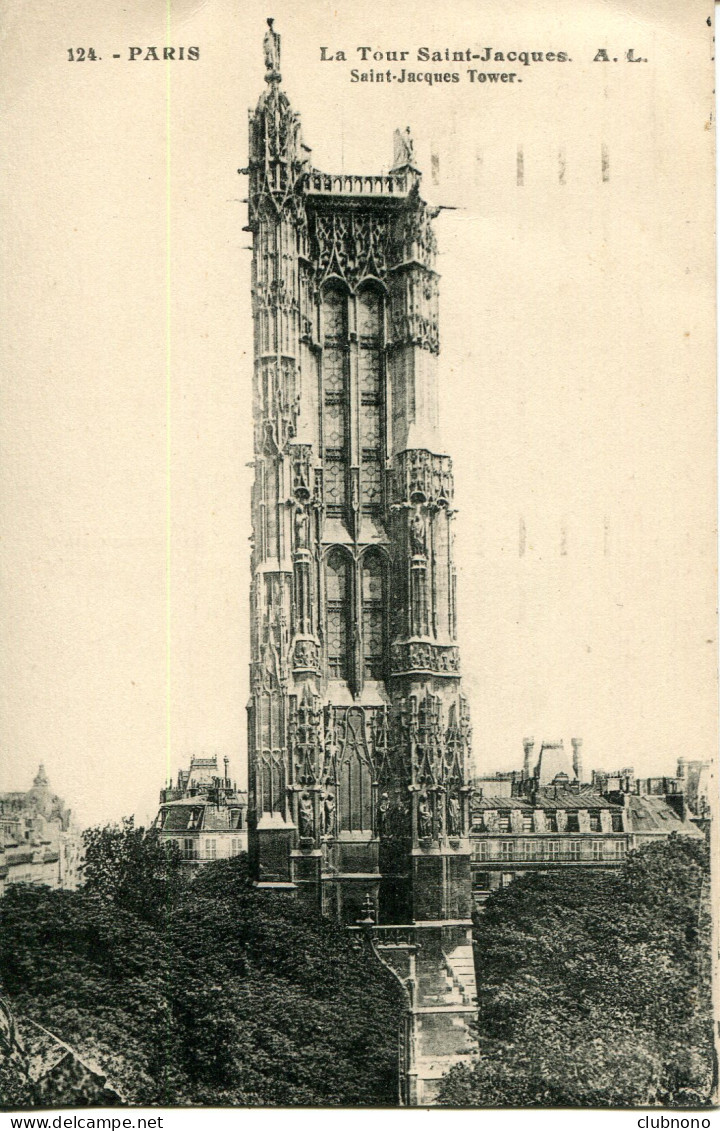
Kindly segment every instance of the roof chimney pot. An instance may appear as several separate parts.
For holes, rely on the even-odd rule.
[[[581,783],[583,779],[582,746],[583,738],[572,738],[571,742],[573,750],[572,764],[575,777]]]
[[[531,764],[535,741],[532,737],[523,739],[524,759],[524,775],[527,779],[531,777]]]

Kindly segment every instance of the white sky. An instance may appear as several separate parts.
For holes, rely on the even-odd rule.
[[[317,168],[373,173],[391,164],[393,128],[411,124],[429,199],[458,209],[441,213],[441,419],[455,468],[461,648],[474,725],[476,763],[483,772],[522,765],[522,738],[584,737],[585,768],[633,764],[639,774],[671,772],[678,754],[705,758],[715,751],[714,397],[712,387],[712,217],[709,47],[684,39],[687,5],[583,3],[584,24],[575,4],[521,1],[508,11],[463,0],[449,8],[390,0],[372,19],[349,0],[302,9],[284,0],[271,10],[283,39],[283,75]],[[3,624],[0,789],[27,788],[39,762],[84,823],[153,815],[169,756],[173,776],[194,751],[230,756],[233,775],[244,782],[249,536],[251,329],[245,195],[247,109],[262,91],[264,8],[254,0],[172,0],[170,42],[201,47],[199,62],[126,62],[128,46],[167,43],[164,1],[67,0],[62,6],[9,0],[4,11],[3,233],[2,584]],[[352,85],[348,65],[320,62],[320,47],[485,47],[569,51],[573,63],[522,67],[521,85]],[[168,366],[166,223],[168,77],[170,141],[170,346]],[[606,44],[620,56],[631,45],[648,64],[592,64],[593,54]],[[170,376],[170,588],[167,565],[167,372]],[[71,65],[66,47],[94,44],[103,60]],[[601,146],[608,146],[610,180],[600,180]],[[516,186],[517,146],[524,153],[524,186]],[[166,656],[168,607],[171,644],[169,705]],[[439,183],[431,184],[431,152],[439,156]],[[519,555],[520,520],[526,527],[526,553]]]

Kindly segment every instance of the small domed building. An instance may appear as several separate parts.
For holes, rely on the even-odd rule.
[[[41,763],[30,790],[0,793],[0,895],[12,883],[27,883],[44,885],[53,888],[76,889],[82,881],[83,842],[81,832],[73,817],[71,810],[62,799],[52,792],[44,766]]]

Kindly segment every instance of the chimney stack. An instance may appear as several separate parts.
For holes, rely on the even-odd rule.
[[[224,768],[225,786],[229,785],[229,759],[226,755],[223,760],[224,762]]]
[[[523,740],[524,756],[524,777],[528,780],[531,776],[531,764],[535,741],[534,738],[526,738]]]
[[[679,755],[677,765],[677,775],[676,775],[678,779],[685,779],[685,758]]]
[[[582,748],[583,738],[572,738],[571,740],[573,751],[573,756],[572,761],[575,778],[581,783],[583,779]]]

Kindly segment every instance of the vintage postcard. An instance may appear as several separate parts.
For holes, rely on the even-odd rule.
[[[156,1126],[157,1110],[259,1108],[646,1109],[644,1127],[709,1127],[717,1086],[713,873],[717,863],[717,629],[713,6],[698,0],[485,0],[381,5],[205,0],[7,0],[0,13],[2,117],[2,756],[0,760],[0,1105],[5,1110],[152,1108],[136,1126]]]

